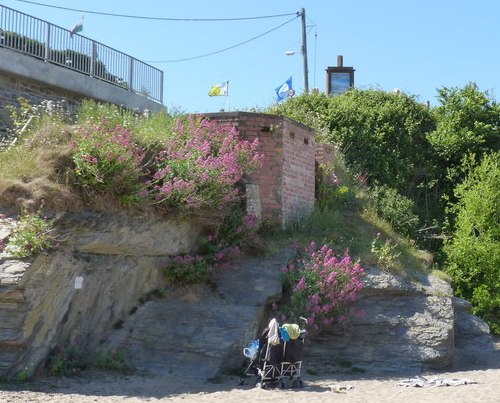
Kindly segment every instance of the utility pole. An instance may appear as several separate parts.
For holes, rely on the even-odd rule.
[[[307,48],[306,25],[305,13],[305,9],[303,7],[300,12],[301,19],[302,23],[302,47],[303,63],[304,85],[304,92],[307,93],[309,92],[308,75],[308,71]]]

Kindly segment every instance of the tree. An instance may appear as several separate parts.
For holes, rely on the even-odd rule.
[[[482,93],[475,83],[469,83],[463,88],[445,88],[438,89],[438,99],[441,105],[435,108],[434,112],[437,122],[437,129],[430,133],[428,138],[438,154],[448,165],[457,166],[466,154],[473,153],[480,155],[493,150],[498,150],[500,145],[500,107],[490,96],[487,91]]]
[[[447,255],[447,271],[453,279],[454,290],[457,295],[470,301],[473,307],[473,312],[484,318],[494,332],[500,333],[500,151],[485,156],[481,164],[472,171],[465,181],[456,187],[455,194],[458,201],[452,208],[456,216],[455,231],[452,237],[445,245],[444,249]]]
[[[470,83],[462,88],[448,88],[444,87],[438,90],[438,98],[441,105],[433,110],[437,123],[437,128],[427,136],[436,153],[435,163],[437,170],[440,174],[438,178],[439,186],[439,193],[451,202],[454,202],[453,189],[466,178],[472,162],[480,163],[484,154],[500,150],[500,107],[487,92],[481,92],[475,83]],[[452,223],[454,219],[452,214],[448,218]]]

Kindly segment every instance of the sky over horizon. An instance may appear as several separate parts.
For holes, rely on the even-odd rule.
[[[344,66],[352,66],[355,70],[355,87],[363,89],[372,88],[387,91],[399,90],[416,97],[418,101],[437,105],[437,89],[444,87],[463,87],[470,82],[475,82],[481,91],[487,91],[497,101],[500,91],[500,27],[497,21],[500,11],[500,0],[480,0],[473,2],[462,0],[380,0],[376,2],[369,0],[301,0],[255,0],[251,2],[230,0],[186,0],[182,1],[152,0],[133,1],[61,0],[0,0],[0,4],[69,29],[83,18],[83,30],[80,34],[144,61],[164,71],[164,105],[171,110],[183,112],[213,112],[221,110],[263,110],[276,102],[275,90],[292,75],[295,94],[301,94],[304,89],[301,18],[297,14],[304,7],[306,18],[309,89],[326,90],[326,68],[337,64],[337,55],[343,55]],[[228,96],[208,96],[211,86],[229,81]],[[198,20],[243,18],[235,21],[191,21]],[[92,13],[122,14],[122,17]],[[69,8],[88,12],[58,9],[57,7]],[[295,55],[287,56],[287,51],[295,51]]]

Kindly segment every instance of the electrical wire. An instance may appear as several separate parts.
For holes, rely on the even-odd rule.
[[[293,21],[299,17],[298,14],[297,16],[276,27],[265,32],[261,34],[247,40],[231,46],[220,50],[200,55],[186,58],[169,60],[157,61],[145,61],[148,63],[171,63],[187,61],[198,59],[210,56],[221,53],[226,51],[248,43],[253,41],[274,31]]]
[[[221,18],[181,18],[159,17],[143,16],[122,14],[102,12],[87,10],[51,5],[27,0],[26,0],[13,0],[20,2],[40,6],[57,9],[68,11],[71,11],[89,14],[101,15],[111,17],[138,19],[148,20],[167,21],[197,22],[211,22],[234,21],[254,20],[284,17],[294,15],[299,15],[299,12],[292,13],[269,15],[265,16],[245,17]]]

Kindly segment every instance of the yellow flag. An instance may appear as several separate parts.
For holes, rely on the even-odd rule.
[[[228,96],[228,81],[225,82],[221,84],[212,86],[208,94],[210,96]]]

